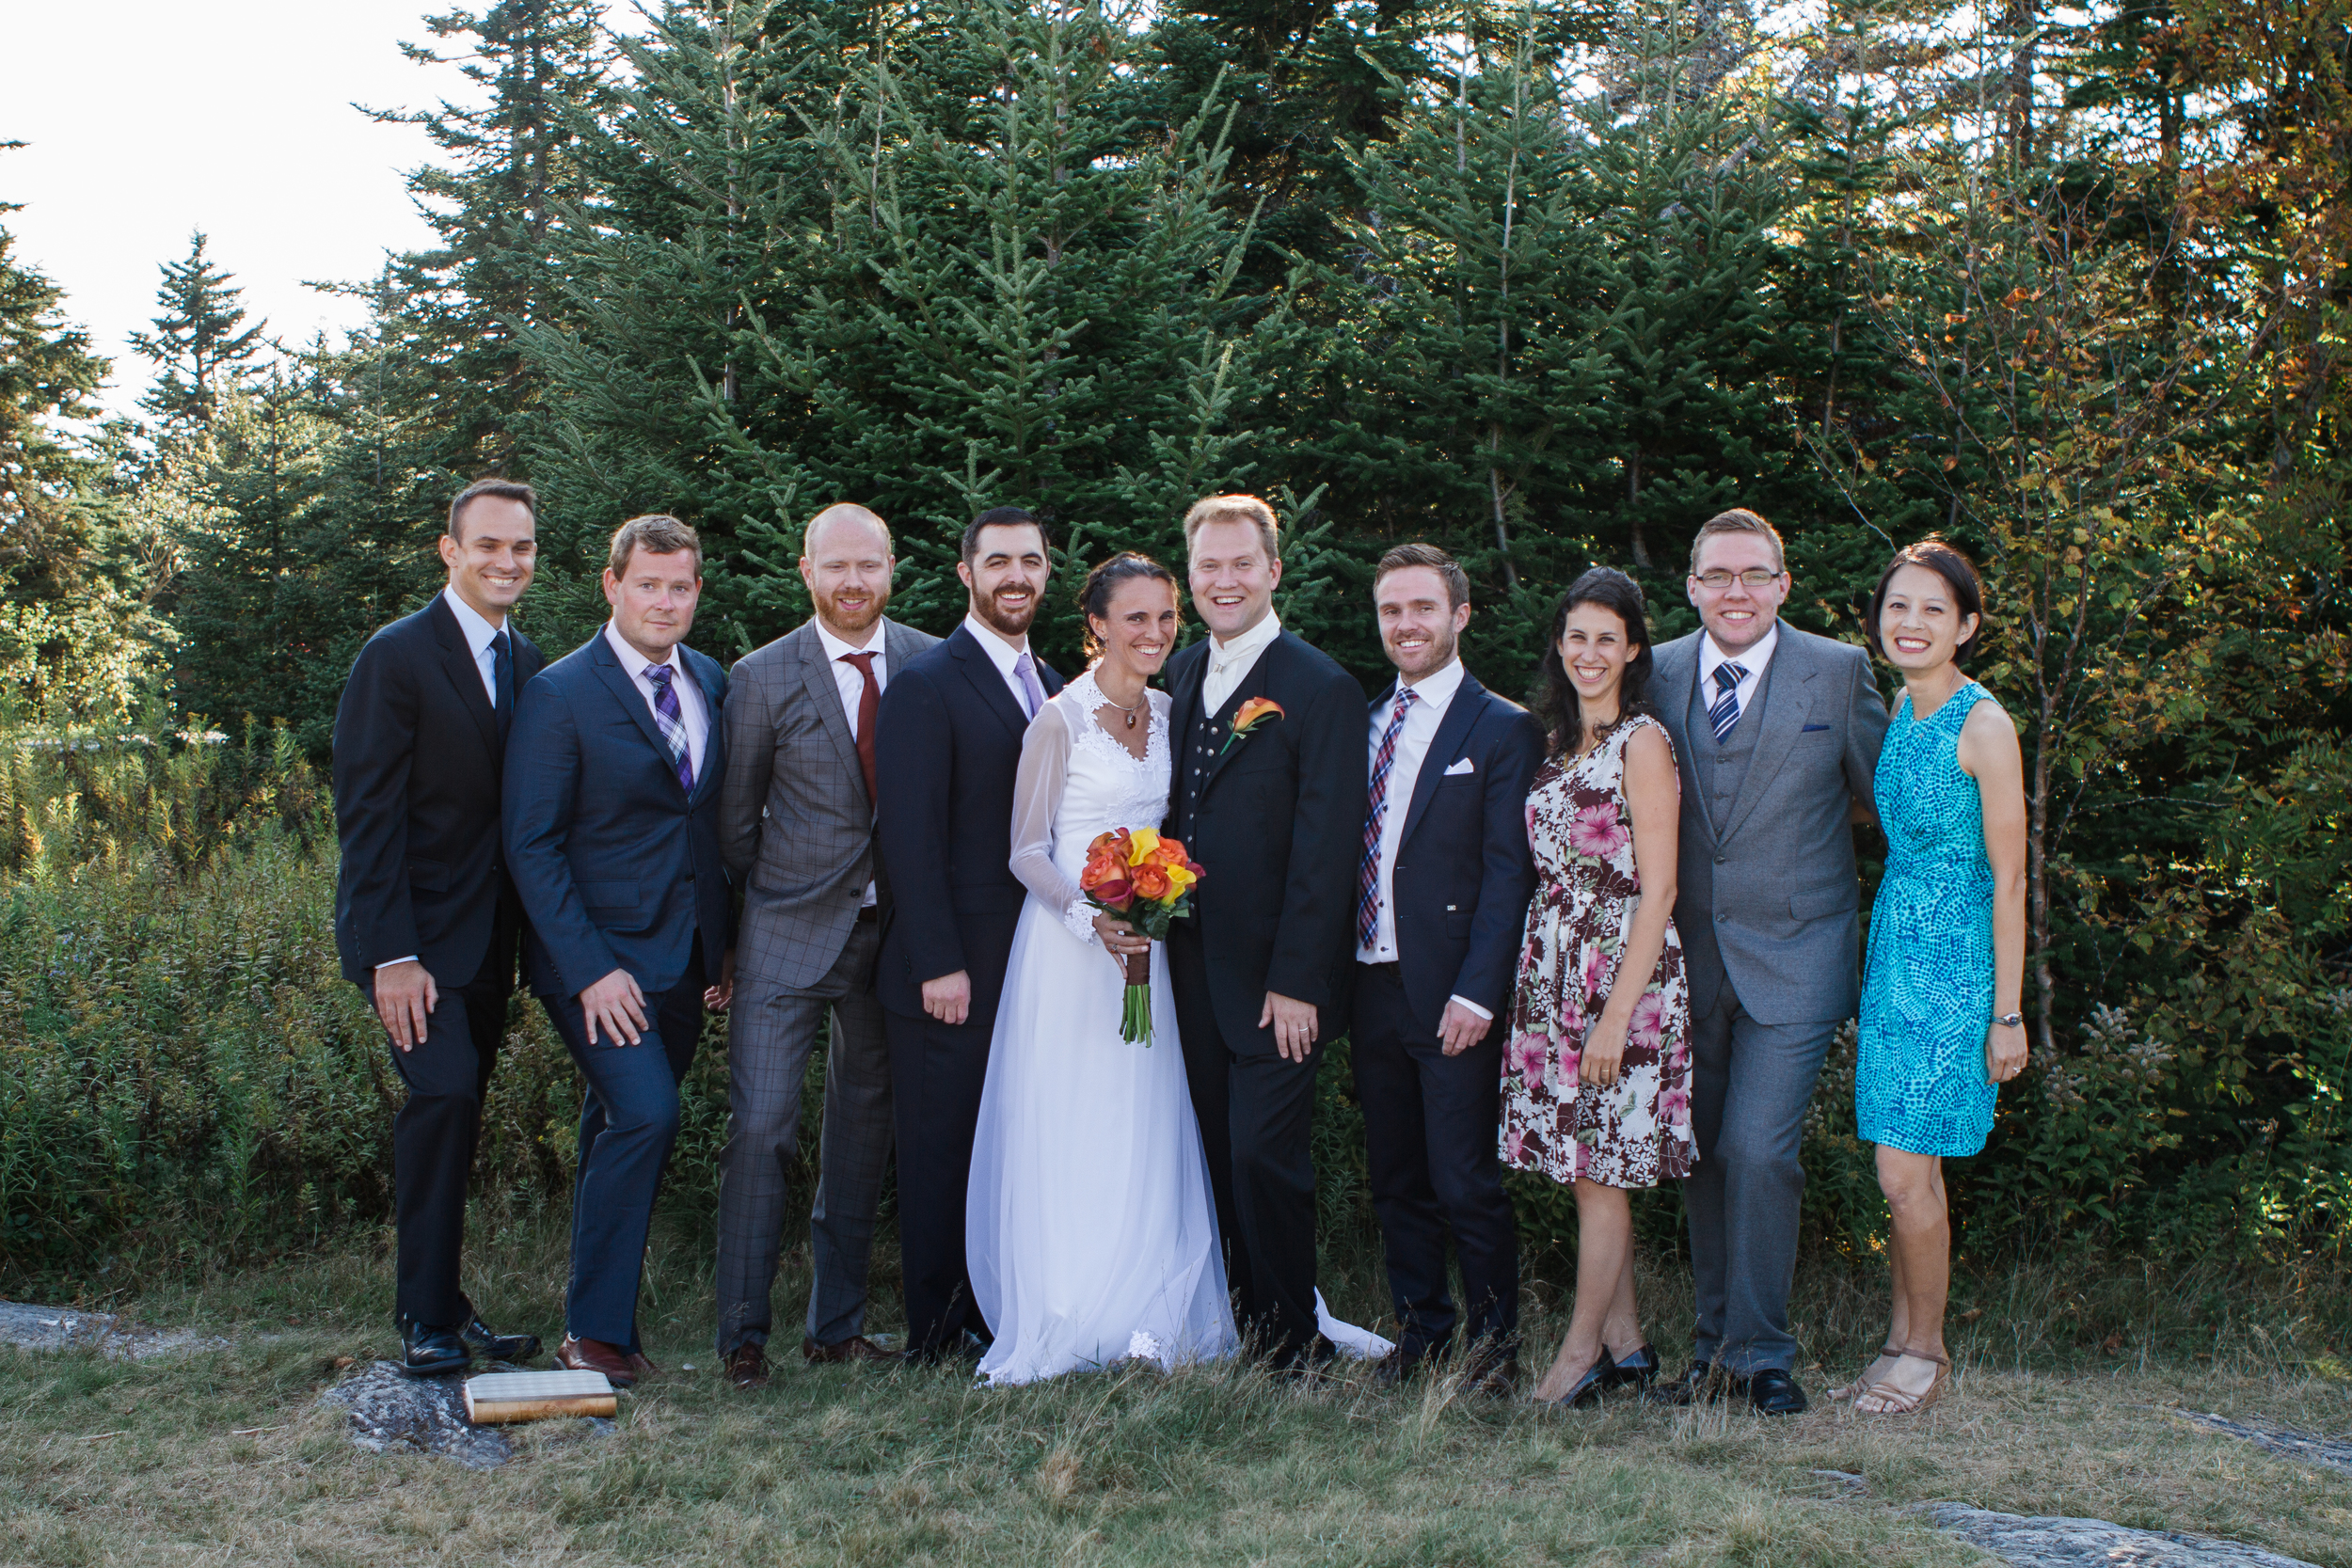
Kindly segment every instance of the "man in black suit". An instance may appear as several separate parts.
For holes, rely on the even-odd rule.
[[[1186,1066],[1243,1328],[1276,1367],[1297,1368],[1328,1354],[1315,1319],[1314,1176],[1310,1147],[1318,1045],[1346,1029],[1357,847],[1366,779],[1360,686],[1334,661],[1281,627],[1271,602],[1281,575],[1278,524],[1269,507],[1253,496],[1217,496],[1197,502],[1184,518],[1191,598],[1212,636],[1179,652],[1167,666],[1178,760],[1168,829],[1207,870],[1195,896],[1196,917],[1172,927],[1168,954]],[[1254,697],[1278,705],[1240,735],[1232,721]]]
[[[1371,1192],[1381,1224],[1400,1339],[1379,1372],[1391,1384],[1449,1349],[1458,1322],[1447,1287],[1446,1231],[1451,1228],[1463,1279],[1470,1383],[1506,1396],[1516,1388],[1518,1279],[1514,1213],[1501,1179],[1497,1136],[1502,1033],[1494,1021],[1508,1008],[1526,910],[1535,880],[1524,820],[1528,786],[1544,754],[1543,732],[1525,709],[1485,689],[1457,658],[1457,641],[1470,615],[1468,578],[1455,561],[1437,546],[1411,543],[1388,551],[1376,568],[1374,594],[1382,643],[1400,678],[1369,707],[1370,783],[1358,877],[1352,1059],[1365,1122]]]
[[[439,547],[448,583],[423,609],[382,628],[362,647],[341,700],[333,738],[332,777],[341,847],[335,926],[343,974],[365,991],[387,1029],[407,1096],[393,1126],[398,1241],[396,1303],[405,1370],[419,1375],[460,1371],[477,1351],[493,1360],[526,1360],[540,1352],[536,1337],[497,1335],[483,1324],[458,1283],[467,1191],[485,1097],[513,990],[521,913],[501,853],[501,780],[517,689],[540,671],[541,654],[506,618],[534,575],[536,499],[528,484],[485,478],[453,498]]]
[[[640,1343],[635,1313],[652,1208],[679,1122],[678,1088],[700,1038],[703,1007],[724,1008],[731,993],[733,910],[719,832],[726,675],[714,660],[685,646],[701,590],[701,550],[692,528],[659,515],[632,518],[615,532],[602,581],[612,618],[581,646],[546,669],[521,694],[504,791],[506,856],[531,924],[525,961],[530,981],[585,1082],[561,1366],[601,1372],[620,1387],[655,1372]]]
[[[1008,506],[981,513],[962,533],[959,575],[970,593],[967,616],[949,638],[912,658],[882,694],[876,730],[879,844],[893,896],[876,977],[890,1049],[898,1151],[899,1224],[909,1358],[929,1362],[985,1338],[965,1261],[965,1207],[971,1158],[997,1005],[1025,889],[1009,869],[1013,790],[1025,730],[1062,680],[1029,651],[1028,633],[1051,569],[1044,526],[1025,511]]]

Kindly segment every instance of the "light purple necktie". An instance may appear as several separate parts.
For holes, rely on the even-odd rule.
[[[690,744],[683,722],[680,703],[672,680],[675,672],[667,665],[647,667],[645,676],[655,687],[654,709],[660,729],[671,753],[675,776],[691,797],[694,784],[694,772]]]
[[[1018,657],[1014,668],[1025,691],[1028,717],[1033,720],[1041,710],[1047,699],[1037,673],[1031,653],[1025,651]]]

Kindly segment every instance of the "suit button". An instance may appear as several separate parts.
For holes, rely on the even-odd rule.
[[[1721,864],[1727,863],[1727,856],[1723,854],[1718,854],[1715,858],[1715,863]]]
[[[693,874],[690,872],[684,879],[686,883],[691,885],[695,881],[695,878]]]
[[[1718,913],[1716,919],[1718,923],[1727,923],[1729,917],[1727,913]]]

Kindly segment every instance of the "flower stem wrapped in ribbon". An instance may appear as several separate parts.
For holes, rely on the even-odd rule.
[[[1107,832],[1091,841],[1079,880],[1080,890],[1095,909],[1124,920],[1152,941],[1165,942],[1173,920],[1190,917],[1189,895],[1205,870],[1189,858],[1182,843],[1148,828]],[[1121,1039],[1151,1045],[1152,1034],[1150,990],[1150,956],[1148,952],[1125,956],[1126,985],[1122,1003]]]

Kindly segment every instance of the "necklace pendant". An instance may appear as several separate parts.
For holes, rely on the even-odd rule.
[[[1125,727],[1130,730],[1136,727],[1136,714],[1130,710],[1125,716]]]

